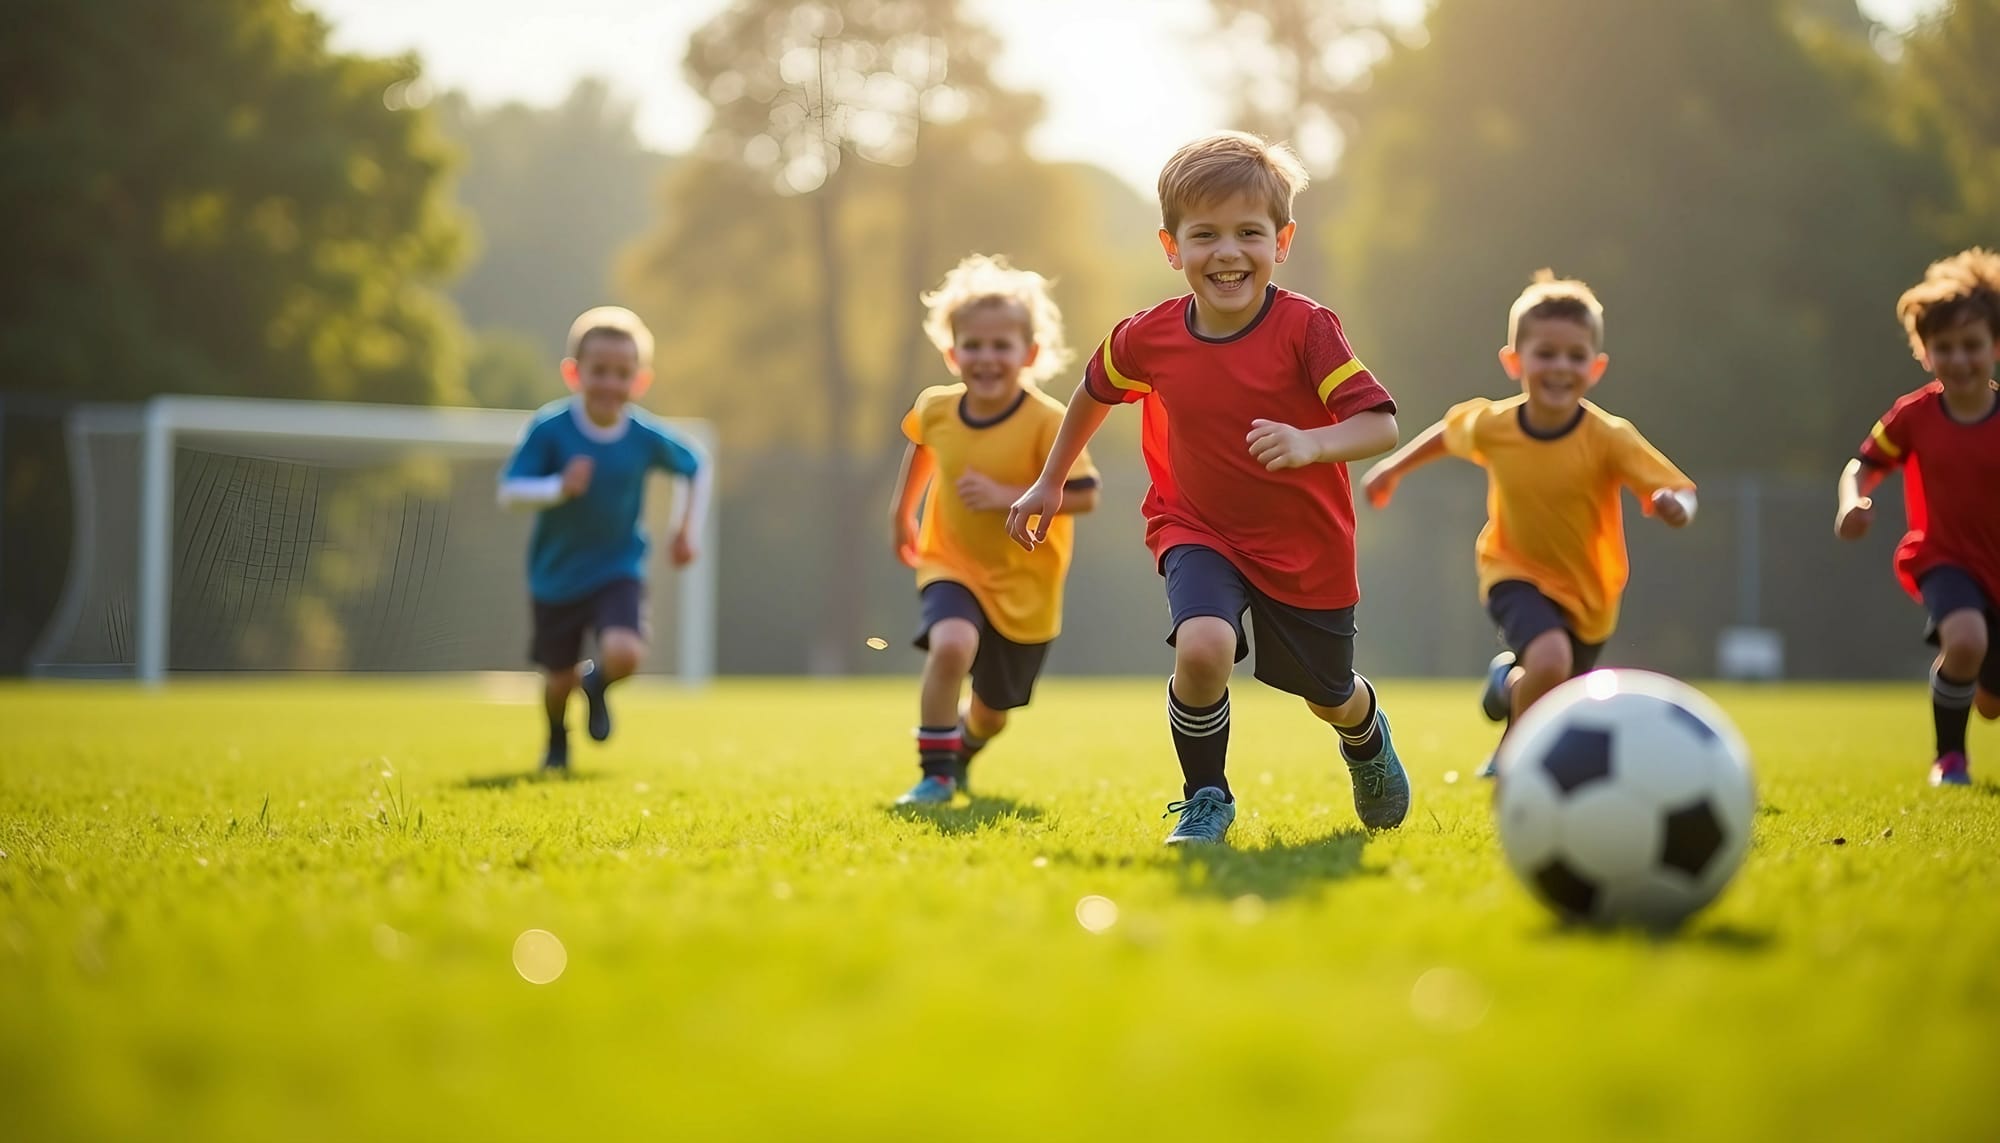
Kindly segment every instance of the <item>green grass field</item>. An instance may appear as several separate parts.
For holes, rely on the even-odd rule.
[[[1243,808],[1227,852],[1164,851],[1161,808],[1179,790],[1157,682],[1050,682],[977,767],[979,798],[969,809],[904,815],[887,804],[912,779],[914,683],[733,682],[701,695],[639,684],[618,693],[619,736],[603,749],[579,742],[575,781],[520,781],[536,754],[539,716],[520,680],[180,683],[157,695],[117,686],[0,687],[0,1120],[9,1139],[712,1138],[1993,1139],[2000,1109],[1991,1097],[2000,1030],[2000,787],[1938,792],[1923,786],[1930,724],[1922,686],[1716,691],[1756,749],[1762,807],[1746,868],[1723,900],[1670,940],[1558,928],[1508,877],[1474,769],[1491,742],[1469,682],[1384,684],[1417,798],[1401,832],[1360,834],[1330,736],[1283,695],[1237,687],[1232,775]],[[513,945],[530,928],[559,937],[568,967],[553,984],[531,985],[515,970]],[[1116,902],[1116,924],[1094,933],[1078,923],[1078,901],[1091,894]],[[1974,726],[1975,773],[2000,774],[2000,732]]]

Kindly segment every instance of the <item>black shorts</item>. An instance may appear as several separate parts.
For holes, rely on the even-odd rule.
[[[1957,566],[1943,565],[1927,571],[1917,582],[1928,614],[1924,639],[1933,646],[1939,643],[1938,627],[1945,617],[1957,611],[1968,610],[1978,611],[1985,616],[1988,630],[1988,650],[1977,678],[1978,685],[1989,693],[2000,694],[2000,607],[1990,600],[1970,573]]]
[[[1533,640],[1550,631],[1560,629],[1568,635],[1573,657],[1572,676],[1585,674],[1596,666],[1605,644],[1601,642],[1588,643],[1577,638],[1563,610],[1532,583],[1520,580],[1506,580],[1495,584],[1488,593],[1487,611],[1499,629],[1500,641],[1519,659]]]
[[[998,712],[1027,706],[1046,657],[1050,642],[1028,644],[1011,641],[992,627],[976,597],[965,585],[950,581],[935,581],[920,590],[920,625],[913,643],[920,650],[929,651],[931,628],[944,619],[962,619],[972,624],[978,632],[978,645],[971,671],[971,692],[987,707]]]
[[[577,599],[561,602],[532,601],[533,627],[529,655],[534,664],[555,672],[571,669],[580,661],[586,630],[601,636],[604,630],[617,628],[634,630],[643,639],[650,638],[644,618],[646,590],[640,579],[616,579]]]
[[[1166,551],[1159,564],[1166,583],[1170,617],[1169,645],[1173,644],[1180,625],[1192,617],[1213,616],[1229,622],[1237,634],[1236,662],[1242,662],[1252,649],[1243,618],[1247,610],[1256,636],[1255,677],[1268,685],[1323,707],[1339,707],[1354,694],[1353,643],[1356,632],[1353,607],[1320,610],[1300,608],[1272,599],[1251,585],[1224,555],[1203,545],[1178,545]]]

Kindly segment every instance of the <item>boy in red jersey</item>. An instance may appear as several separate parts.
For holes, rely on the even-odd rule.
[[[1975,704],[1984,718],[2000,717],[2000,654],[1993,651],[1992,636],[2000,621],[2000,388],[1993,379],[2000,333],[2000,254],[1976,247],[1929,266],[1922,282],[1902,294],[1897,309],[1917,359],[1933,372],[1935,380],[1898,400],[1877,424],[1839,477],[1836,533],[1845,540],[1863,536],[1872,522],[1872,492],[1895,467],[1903,467],[1907,531],[1896,552],[1895,569],[1902,586],[1929,612],[1927,639],[1941,648],[1930,674],[1937,757],[1930,774],[1931,785],[1970,785],[1965,730]]]
[[[1115,404],[1143,402],[1143,452],[1152,482],[1143,504],[1148,545],[1166,582],[1176,666],[1168,688],[1169,724],[1184,776],[1183,798],[1168,807],[1180,816],[1167,844],[1222,841],[1236,811],[1225,773],[1232,666],[1249,654],[1245,612],[1256,632],[1256,677],[1305,700],[1315,715],[1335,728],[1352,777],[1357,814],[1368,828],[1397,827],[1408,812],[1409,786],[1370,684],[1351,669],[1357,582],[1353,504],[1346,462],[1389,451],[1398,439],[1392,399],[1349,348],[1333,311],[1269,284],[1293,241],[1292,200],[1307,178],[1289,149],[1229,131],[1197,140],[1177,151],[1160,174],[1161,242],[1170,265],[1184,273],[1193,291],[1121,321],[1092,356],[1036,483],[1013,504],[1007,530],[1024,547],[1041,543],[1063,503],[1063,479]]]

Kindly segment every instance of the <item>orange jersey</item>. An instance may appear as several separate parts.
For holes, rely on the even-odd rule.
[[[1005,532],[1006,511],[974,511],[956,493],[957,480],[969,469],[1003,484],[1025,487],[1037,480],[1065,413],[1063,403],[1028,384],[1009,410],[985,422],[970,418],[964,406],[965,385],[957,383],[924,389],[903,421],[903,432],[910,441],[933,452],[938,467],[926,497],[918,542],[917,587],[940,581],[960,582],[974,594],[992,627],[1010,641],[1033,644],[1053,640],[1060,632],[1063,588],[1073,549],[1074,519],[1065,513],[1051,522],[1046,542],[1031,552],[1014,543]],[[1099,477],[1087,453],[1072,466],[1065,488],[1095,487]]]
[[[1584,401],[1572,426],[1553,435],[1538,435],[1525,424],[1525,395],[1496,402],[1481,398],[1455,405],[1445,416],[1444,445],[1450,453],[1482,465],[1488,472],[1488,521],[1477,539],[1477,562],[1482,600],[1497,583],[1514,579],[1530,583],[1564,610],[1576,637],[1586,643],[1603,643],[1615,629],[1621,595],[1629,574],[1619,491],[1630,488],[1650,515],[1650,498],[1657,490],[1693,490],[1694,484],[1628,422]]]

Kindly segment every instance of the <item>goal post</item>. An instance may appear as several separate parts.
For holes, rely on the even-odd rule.
[[[534,415],[531,411],[385,405],[274,399],[161,396],[140,407],[85,406],[72,413],[71,438],[77,521],[71,583],[58,617],[76,623],[78,580],[95,574],[90,566],[106,498],[136,498],[138,532],[131,607],[131,671],[138,679],[156,685],[173,667],[177,511],[189,504],[177,498],[177,453],[186,448],[221,450],[232,460],[335,471],[349,469],[371,456],[398,455],[466,466],[457,482],[469,486],[485,476],[483,488],[460,487],[454,500],[461,519],[474,504],[498,517],[509,513],[496,501],[498,472]],[[247,541],[245,563],[253,599],[286,598],[299,584],[272,581],[298,577],[326,542],[320,503],[288,476],[286,484],[232,501],[233,520],[260,507],[294,515],[282,537],[266,529]],[[711,509],[703,523],[700,560],[673,576],[675,657],[682,682],[699,685],[713,677],[716,651],[717,513]],[[485,538],[472,572],[445,551],[454,542],[452,506],[446,505],[416,535],[399,524],[377,530],[392,562],[418,558],[453,566],[458,577],[507,578],[525,616],[524,550],[516,545],[502,557],[492,536],[516,524],[459,520],[458,543],[474,531]],[[93,481],[83,435],[137,429],[137,487],[128,490]],[[398,580],[382,590],[393,598],[374,610],[387,623],[410,621],[412,587]],[[709,422],[671,419],[665,423],[704,452],[713,464],[717,442]],[[648,560],[657,566],[666,538],[658,534]],[[280,571],[254,566],[265,557],[287,566]],[[666,514],[648,510],[657,531]],[[182,547],[183,563],[191,558],[192,541]]]

